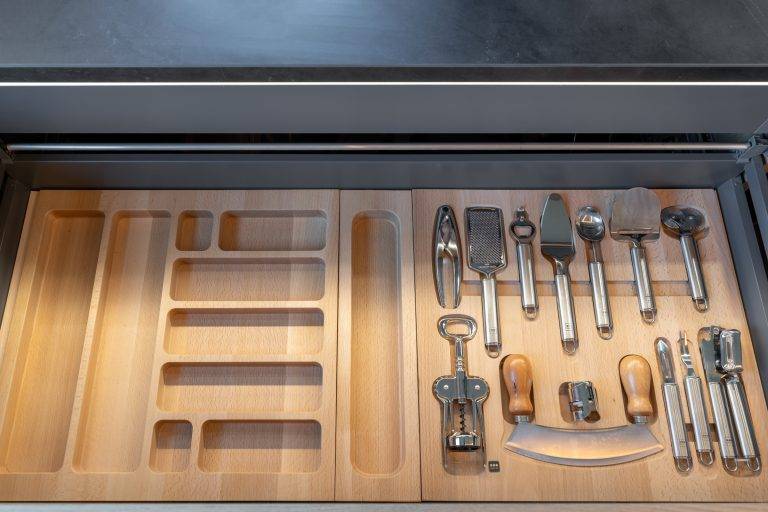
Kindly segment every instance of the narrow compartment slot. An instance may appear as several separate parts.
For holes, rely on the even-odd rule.
[[[46,216],[30,299],[23,327],[18,367],[13,378],[10,403],[3,426],[4,461],[6,470],[17,473],[58,471],[63,462],[90,304],[104,221],[103,213],[96,211],[53,211]]]
[[[186,421],[162,421],[155,424],[152,447],[150,455],[150,466],[153,471],[160,472],[182,472],[188,467],[190,457],[192,433],[192,424]]]
[[[321,250],[325,247],[326,217],[322,211],[229,211],[221,216],[220,245],[221,249],[228,251],[278,251],[301,250],[306,251]]]
[[[321,365],[313,364],[180,364],[173,363],[163,366],[158,402],[159,408],[167,411],[182,412],[186,411],[231,412],[294,411],[303,412],[317,411],[321,403],[322,371]]]
[[[209,421],[203,424],[199,460],[199,466],[202,471],[221,473],[307,473],[316,471],[320,467],[321,455],[321,425],[315,421]]]
[[[180,259],[175,262],[171,294],[173,299],[196,301],[200,300],[217,301],[226,300],[261,301],[320,300],[324,294],[325,278],[325,267],[322,259],[300,259]]]
[[[213,217],[212,213],[207,211],[185,211],[180,214],[178,222],[176,242],[177,249],[183,251],[203,251],[210,247],[212,237]]]
[[[400,238],[397,218],[384,212],[359,213],[352,222],[351,255],[351,343],[350,410],[350,457],[355,469],[366,474],[391,474],[400,467],[403,453],[401,367],[402,352],[400,330],[400,271],[399,266]]]
[[[320,309],[296,310],[276,310],[270,309],[256,310],[246,309],[240,310],[178,309],[170,312],[166,329],[166,351],[173,354],[216,355],[226,354],[237,355],[308,354],[316,354],[321,350],[324,330],[324,315]]]
[[[125,212],[116,214],[109,245],[100,306],[97,322],[75,464],[77,470],[93,472],[133,472],[139,465],[145,426],[146,400],[149,390],[170,225],[170,215],[166,212]]]

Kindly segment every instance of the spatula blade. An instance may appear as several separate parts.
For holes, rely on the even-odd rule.
[[[548,196],[544,206],[540,222],[541,252],[548,257],[562,260],[571,258],[575,253],[575,247],[570,218],[567,212],[563,198],[559,194],[553,193]]]
[[[611,207],[610,223],[610,231],[612,238],[619,240],[635,237],[642,237],[646,241],[658,240],[660,231],[660,199],[652,190],[640,187],[627,190],[618,192],[614,195]]]

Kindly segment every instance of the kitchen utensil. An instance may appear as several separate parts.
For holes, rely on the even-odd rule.
[[[702,383],[694,367],[685,331],[681,331],[678,341],[684,375],[683,380],[690,420],[693,428],[695,445],[698,459],[704,465],[711,465],[714,461],[714,454],[709,427],[709,423],[703,397]]]
[[[442,205],[438,209],[436,214],[433,241],[433,269],[435,286],[438,302],[442,308],[446,308],[446,295],[444,279],[445,275],[445,261],[449,260],[452,274],[452,297],[451,308],[455,309],[459,306],[461,299],[461,287],[463,268],[461,244],[456,219],[452,208],[448,205]]]
[[[536,231],[535,225],[529,219],[528,214],[524,207],[519,207],[515,213],[515,219],[510,226],[510,234],[515,241],[519,279],[521,290],[521,304],[526,318],[533,319],[537,316],[539,307],[536,289],[535,268],[534,266],[532,244]]]
[[[443,465],[447,468],[449,463],[448,452],[466,452],[481,451],[483,458],[483,466],[486,462],[483,411],[483,403],[489,396],[489,386],[483,378],[466,375],[465,343],[473,338],[476,333],[477,325],[473,318],[465,315],[447,315],[438,320],[438,331],[442,337],[454,343],[455,349],[454,374],[440,377],[433,382],[433,394],[442,405],[442,427]],[[467,328],[465,333],[452,331],[450,327],[459,325]]]
[[[688,443],[678,386],[675,379],[673,357],[671,346],[668,340],[660,337],[656,339],[655,345],[660,374],[662,379],[662,393],[666,412],[673,458],[677,469],[682,472],[689,472],[692,467],[692,459]]]
[[[647,426],[647,418],[653,411],[650,399],[650,369],[647,362],[640,356],[627,356],[620,362],[620,373],[623,387],[628,397],[627,411],[633,418],[633,423],[618,427],[598,429],[562,429],[537,425],[532,422],[534,410],[531,398],[532,381],[531,365],[525,356],[514,354],[505,357],[502,367],[503,378],[509,395],[508,409],[517,424],[505,444],[506,449],[523,456],[550,463],[572,466],[605,466],[634,461],[658,452],[662,448]]]
[[[667,233],[679,239],[688,279],[690,294],[696,309],[703,312],[708,309],[708,296],[701,268],[697,243],[697,239],[705,236],[708,230],[705,214],[699,209],[689,206],[676,205],[664,208],[661,212],[661,221]]]
[[[746,468],[754,473],[761,470],[761,459],[756,439],[752,420],[741,375],[743,370],[740,331],[733,329],[721,329],[714,335],[715,365],[717,370],[723,377],[721,381],[725,391],[729,412],[734,430],[738,457],[745,462]]]
[[[631,243],[630,252],[640,312],[643,319],[649,323],[655,322],[657,312],[646,255],[644,243],[658,240],[660,230],[659,225],[660,205],[658,196],[650,190],[643,188],[634,188],[615,193],[611,209],[610,228],[611,237],[616,240]]]
[[[592,381],[576,381],[564,383],[568,396],[568,403],[569,409],[574,421],[593,421],[599,419],[597,395]]]
[[[541,239],[541,251],[544,256],[551,260],[555,279],[557,304],[561,339],[563,350],[567,353],[574,353],[578,347],[578,336],[572,296],[569,269],[569,264],[575,253],[575,249],[570,219],[567,213],[563,199],[559,194],[550,194],[545,203],[540,221]]]
[[[505,268],[507,264],[503,217],[502,212],[499,208],[489,207],[470,207],[465,209],[465,215],[467,234],[467,251],[468,267],[482,275],[482,297],[484,338],[486,351],[490,357],[497,357],[501,351],[501,339],[499,325],[497,290],[495,274]]]
[[[738,463],[731,419],[721,375],[718,371],[716,362],[718,358],[715,340],[719,338],[721,329],[717,325],[700,329],[698,334],[699,348],[710,397],[721,460],[724,468],[730,472],[738,472]]]
[[[592,290],[593,306],[597,329],[601,338],[608,339],[612,338],[613,326],[601,248],[601,242],[605,236],[606,230],[604,219],[598,209],[592,206],[583,206],[577,211],[576,230],[578,234],[585,242],[587,249],[587,257],[590,280]]]

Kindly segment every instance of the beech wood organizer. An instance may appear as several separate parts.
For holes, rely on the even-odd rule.
[[[717,463],[707,468],[696,461],[690,474],[677,473],[671,456],[653,342],[660,335],[674,340],[682,328],[694,339],[698,328],[714,324],[742,330],[744,381],[761,452],[768,453],[767,411],[716,195],[712,190],[658,190],[662,205],[692,203],[708,213],[711,232],[698,244],[712,305],[705,314],[693,309],[678,241],[664,234],[647,248],[659,316],[654,325],[644,324],[638,312],[627,245],[607,238],[602,245],[615,328],[613,340],[602,340],[595,331],[584,246],[578,236],[571,271],[580,347],[573,357],[561,352],[551,265],[533,242],[540,310],[537,320],[526,320],[521,310],[513,241],[507,236],[508,266],[498,276],[503,352],[496,360],[485,355],[481,333],[467,345],[468,373],[485,378],[492,390],[484,406],[488,460],[499,461],[501,472],[444,470],[441,458],[440,408],[431,391],[435,377],[452,373],[452,348],[436,331],[438,317],[458,311],[482,322],[479,275],[465,267],[461,307],[443,310],[436,301],[432,273],[432,230],[438,205],[452,205],[465,243],[464,207],[478,205],[502,207],[507,230],[516,207],[525,205],[537,225],[547,191],[465,191],[457,190],[359,191],[33,191],[0,333],[2,360],[0,367],[0,500],[196,501],[200,500],[347,501],[768,501],[767,474],[731,476]],[[618,371],[620,358],[628,354],[643,355],[652,368],[654,411],[649,427],[665,449],[642,460],[608,467],[568,467],[527,459],[502,448],[513,427],[507,413],[500,366],[504,354],[524,353],[532,363],[537,424],[574,428],[560,413],[558,387],[568,380],[592,380],[599,393],[601,420],[581,428],[612,427],[628,423]],[[612,191],[562,191],[572,219],[581,205],[607,206]]]

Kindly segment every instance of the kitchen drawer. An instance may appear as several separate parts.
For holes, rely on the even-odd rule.
[[[497,360],[485,355],[480,334],[468,344],[467,369],[490,383],[490,396],[484,405],[487,459],[498,462],[501,471],[444,469],[441,459],[440,408],[432,393],[432,381],[451,372],[451,346],[436,333],[437,318],[449,312],[436,303],[432,273],[432,232],[436,207],[447,202],[459,215],[467,206],[480,204],[500,207],[508,224],[517,206],[526,205],[536,223],[549,188],[352,190],[331,188],[307,190],[35,190],[30,193],[0,333],[3,355],[0,371],[0,499],[12,501],[633,501],[766,501],[766,473],[730,475],[717,462],[709,468],[696,463],[690,475],[675,471],[652,341],[659,335],[675,340],[680,328],[694,338],[698,328],[715,323],[744,332],[744,379],[761,452],[768,450],[768,412],[759,375],[761,332],[749,300],[754,287],[743,279],[756,235],[746,230],[744,185],[737,175],[720,187],[657,188],[663,206],[685,202],[706,210],[712,228],[699,245],[713,306],[703,315],[692,307],[678,242],[666,235],[647,247],[660,314],[656,325],[644,325],[638,314],[627,247],[608,239],[603,244],[616,329],[612,341],[601,340],[594,328],[584,245],[579,239],[571,272],[581,347],[575,356],[565,356],[560,347],[550,265],[536,248],[534,255],[541,312],[535,322],[523,319],[513,241],[507,237],[510,265],[498,275],[503,353]],[[648,425],[664,450],[636,462],[597,468],[568,467],[531,460],[502,449],[512,428],[500,368],[503,356],[524,353],[533,363],[537,422],[558,428],[571,425],[560,415],[557,388],[563,381],[593,380],[601,398],[599,428],[627,424],[617,365],[624,355],[642,355],[652,366],[654,412]],[[591,203],[605,210],[613,191],[596,186],[561,189],[572,219],[578,206]],[[482,319],[479,274],[464,267],[460,312]],[[625,178],[652,184],[655,178],[629,175]],[[459,229],[463,238],[467,229],[460,214]]]

